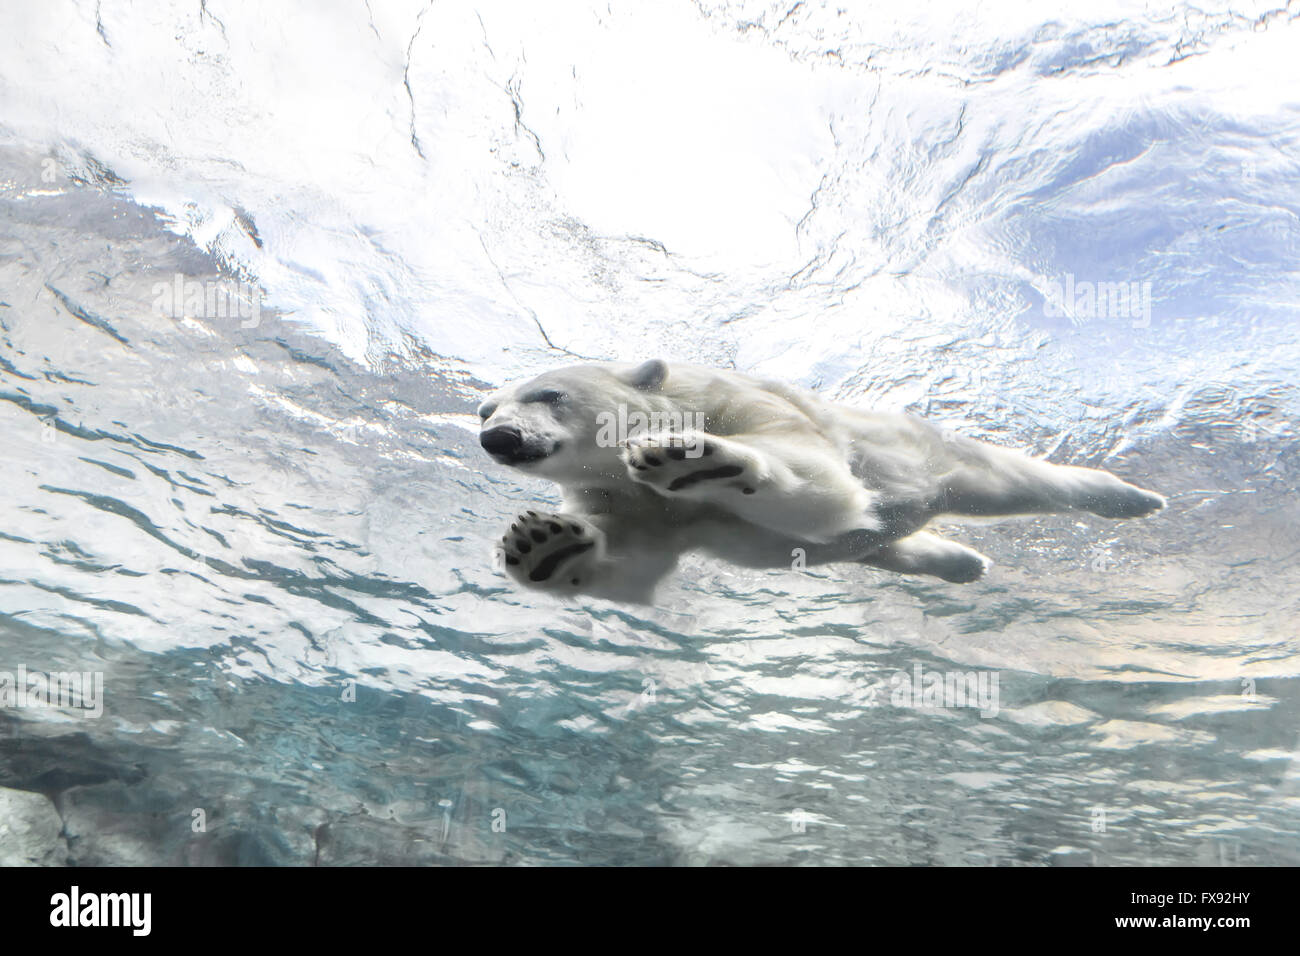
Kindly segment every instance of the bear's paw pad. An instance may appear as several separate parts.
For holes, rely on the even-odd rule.
[[[504,570],[519,582],[532,587],[565,586],[578,587],[586,580],[597,557],[599,543],[597,531],[571,516],[528,511],[518,515],[498,545],[498,553]]]
[[[753,483],[745,481],[750,471],[747,464],[718,442],[700,435],[665,434],[633,437],[627,441],[624,457],[630,479],[651,486],[664,494],[677,494],[708,489],[721,483],[747,494],[754,494]]]

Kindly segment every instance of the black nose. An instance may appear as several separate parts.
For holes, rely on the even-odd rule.
[[[498,426],[483,431],[480,436],[480,442],[482,447],[491,454],[509,457],[518,453],[522,445],[522,436],[516,428],[509,426]]]

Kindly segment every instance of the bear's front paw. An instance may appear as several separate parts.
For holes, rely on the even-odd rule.
[[[574,589],[588,583],[604,554],[604,533],[589,522],[577,516],[528,511],[519,515],[499,543],[497,553],[500,566],[518,583],[532,588]]]
[[[623,457],[630,479],[671,497],[680,495],[698,497],[724,489],[733,493],[754,494],[757,481],[753,464],[746,455],[722,440],[696,433],[639,436],[628,439]]]

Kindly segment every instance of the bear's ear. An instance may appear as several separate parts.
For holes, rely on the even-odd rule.
[[[655,390],[661,387],[668,373],[667,363],[660,359],[652,359],[641,364],[626,374],[626,381],[636,389],[646,391]]]

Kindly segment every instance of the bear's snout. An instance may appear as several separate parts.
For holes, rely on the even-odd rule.
[[[522,447],[523,441],[522,436],[518,429],[511,426],[496,426],[482,432],[480,436],[480,445],[490,454],[508,458],[516,456]]]

